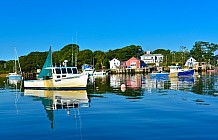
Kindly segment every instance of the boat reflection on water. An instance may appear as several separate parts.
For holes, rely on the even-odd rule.
[[[155,91],[160,89],[164,89],[179,90],[190,90],[190,92],[194,84],[194,77],[193,77],[173,78],[163,77],[161,78],[156,78],[146,79],[145,83],[146,83],[144,88],[148,90],[148,92],[152,92],[152,90],[156,90]]]
[[[16,85],[22,82],[20,81],[22,80],[13,79],[8,79],[8,84]]]
[[[5,88],[12,89],[18,91],[18,90],[21,91],[23,84],[22,85],[22,80],[18,79],[7,79],[6,83]]]
[[[177,90],[191,90],[192,86],[193,88],[194,82],[194,78],[192,77],[185,77],[183,78],[169,78],[170,82],[170,89]]]
[[[90,107],[89,105],[89,101],[86,90],[35,90],[25,89],[24,92],[24,96],[29,96],[36,97],[41,99],[47,114],[47,116],[51,122],[51,128],[54,128],[54,110],[57,110],[62,109],[66,110],[67,115],[70,115],[71,113],[71,108],[78,109],[76,112],[74,109],[74,115],[78,115],[75,113],[79,113],[79,108]]]
[[[120,89],[122,92],[126,92],[129,89],[131,89],[135,91],[146,91],[150,92],[162,89],[182,90],[191,90],[194,84],[194,77],[173,78],[165,77],[160,77],[152,78],[148,75],[139,75],[135,74],[137,75],[111,75],[110,78],[110,87],[115,90],[116,90]]]

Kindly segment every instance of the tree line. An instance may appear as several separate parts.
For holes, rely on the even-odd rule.
[[[64,60],[68,60],[68,66],[77,66],[80,71],[82,66],[82,65],[87,64],[92,65],[96,70],[103,69],[110,69],[109,61],[115,58],[121,61],[126,61],[132,57],[141,58],[139,57],[145,53],[141,46],[133,45],[127,46],[119,49],[111,50],[105,52],[100,50],[94,51],[88,49],[80,50],[78,44],[68,44],[58,51],[54,51],[52,56],[53,60],[53,65],[60,66]],[[163,66],[167,66],[177,64],[184,65],[187,59],[192,56],[194,58],[199,62],[204,62],[209,63],[215,66],[217,65],[217,61],[218,55],[213,54],[218,50],[218,46],[217,44],[201,41],[197,41],[189,52],[186,46],[180,46],[178,51],[172,51],[168,49],[157,49],[151,52],[153,54],[162,54],[164,57],[163,62],[159,65]],[[23,72],[36,72],[36,69],[41,69],[47,56],[48,52],[32,52],[27,55],[19,57],[19,61]],[[14,60],[10,60],[8,61],[0,61],[0,73],[6,73],[13,72],[14,66]]]

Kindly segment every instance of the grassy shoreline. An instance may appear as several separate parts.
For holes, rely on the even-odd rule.
[[[6,77],[8,75],[6,74],[0,74],[0,77]]]

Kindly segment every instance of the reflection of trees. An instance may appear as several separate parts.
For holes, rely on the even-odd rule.
[[[0,88],[1,88],[5,87],[5,83],[7,80],[7,78],[5,77],[0,77]]]
[[[215,93],[218,92],[216,88],[216,82],[217,76],[213,76],[205,75],[203,76],[197,80],[195,85],[193,86],[192,91],[193,92],[197,94],[200,94],[211,95],[215,96]]]

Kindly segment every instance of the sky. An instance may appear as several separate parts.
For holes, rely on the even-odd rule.
[[[81,50],[89,49],[93,51],[100,50],[105,52],[111,50],[122,48],[131,45],[140,45],[144,51],[153,51],[157,49],[169,49],[173,51],[179,51],[181,46],[186,46],[188,50],[192,49],[195,42],[200,41],[206,41],[212,43],[218,44],[218,0],[0,0],[0,60],[10,60],[14,59],[14,50],[15,46],[19,56],[23,56],[35,51],[42,52],[48,51],[51,45],[53,51],[58,51],[66,45],[74,43],[78,44]]]

